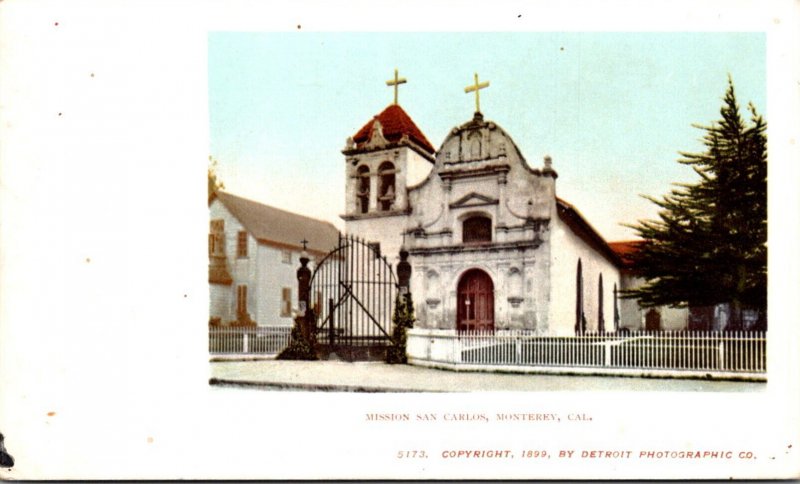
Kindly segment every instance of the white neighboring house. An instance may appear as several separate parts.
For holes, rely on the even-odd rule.
[[[261,326],[293,325],[293,310],[297,308],[297,283],[296,272],[300,265],[299,258],[303,251],[302,240],[308,240],[306,252],[311,260],[309,266],[313,271],[314,262],[320,260],[335,247],[338,241],[338,230],[330,223],[288,212],[218,190],[209,199],[210,228],[209,243],[210,322],[224,326],[236,322],[252,321]]]

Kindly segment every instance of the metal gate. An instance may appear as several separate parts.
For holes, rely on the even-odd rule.
[[[370,244],[353,236],[344,236],[340,234],[338,246],[323,259],[314,270],[309,287],[309,297],[316,316],[316,339],[318,344],[329,345],[333,348],[342,347],[386,346],[392,344],[392,313],[398,288],[397,281],[391,265],[381,253],[378,244]]]

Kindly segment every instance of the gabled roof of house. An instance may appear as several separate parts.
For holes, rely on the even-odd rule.
[[[591,225],[574,206],[560,198],[556,196],[557,206],[557,212],[560,219],[568,226],[572,229],[574,233],[590,246],[599,252],[608,260],[616,266],[620,268],[626,266],[622,259],[610,246],[605,240]]]
[[[241,223],[250,234],[260,242],[286,248],[302,250],[301,240],[308,240],[307,251],[327,254],[337,245],[339,232],[333,224],[280,209],[224,192],[216,191],[216,197]]]
[[[368,122],[353,136],[353,140],[359,147],[370,140],[376,118],[380,122],[384,138],[390,142],[398,142],[405,134],[411,140],[417,144],[430,154],[435,153],[435,149],[406,112],[398,105],[392,104]]]

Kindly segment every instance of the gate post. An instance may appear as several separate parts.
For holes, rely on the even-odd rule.
[[[397,266],[397,273],[399,290],[404,299],[408,300],[411,273],[412,273],[411,265],[407,260],[410,253],[402,246],[399,253],[401,259]]]
[[[394,326],[391,339],[393,344],[387,349],[386,358],[386,362],[392,364],[407,364],[406,346],[407,340],[407,329],[413,327],[414,320],[413,309],[413,304],[409,288],[412,269],[408,259],[409,253],[404,246],[401,246],[399,253],[401,259],[396,268],[397,276],[397,284],[398,292],[396,298],[394,312],[392,319]]]
[[[309,311],[310,307],[309,300],[309,285],[311,276],[311,272],[307,265],[310,260],[305,250],[301,254],[300,260],[301,266],[296,272],[298,283],[298,299],[300,315],[299,316],[303,322],[302,332],[307,341],[313,342],[312,328],[315,323],[312,319],[313,315],[312,311]]]

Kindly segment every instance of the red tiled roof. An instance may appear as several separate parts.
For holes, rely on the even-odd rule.
[[[422,132],[404,110],[398,105],[393,104],[389,106],[367,123],[357,132],[353,138],[357,145],[368,142],[372,134],[373,125],[375,118],[379,121],[382,127],[383,134],[387,141],[392,142],[396,142],[400,140],[404,134],[410,139],[425,149],[428,153],[432,154],[436,151]]]
[[[642,240],[632,240],[626,241],[609,242],[608,245],[622,260],[627,265],[633,263],[629,256],[640,249],[638,248],[645,242]]]

